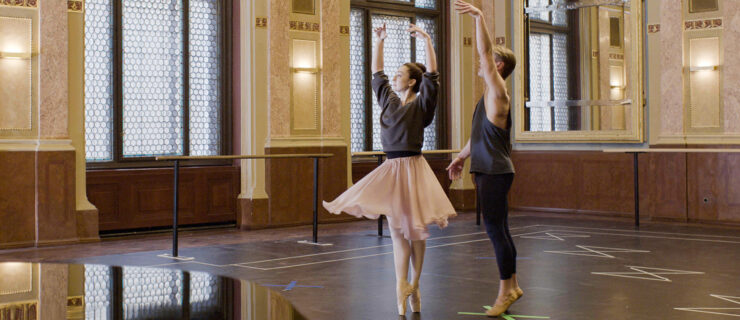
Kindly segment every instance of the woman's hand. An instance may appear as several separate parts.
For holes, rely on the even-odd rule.
[[[419,38],[427,40],[431,38],[428,33],[427,33],[423,30],[414,24],[410,24],[409,26],[411,26],[406,30],[414,37]]]
[[[481,10],[472,5],[471,4],[461,0],[456,0],[454,4],[455,8],[459,13],[464,14],[470,14],[472,17],[477,18],[481,16],[482,14]]]
[[[462,174],[462,171],[464,166],[465,160],[461,158],[457,157],[456,158],[452,160],[452,161],[446,169],[448,171],[448,175],[451,180],[456,180],[460,178]]]
[[[375,34],[378,39],[382,40],[386,39],[387,35],[386,28],[386,24],[384,23],[382,27],[375,28],[374,31]]]

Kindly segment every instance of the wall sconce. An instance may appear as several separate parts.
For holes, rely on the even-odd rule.
[[[0,59],[29,59],[34,55],[31,53],[27,53],[7,52],[0,52]]]
[[[319,106],[319,94],[320,90],[319,77],[320,70],[317,60],[317,41],[300,39],[293,39],[291,49],[292,58],[291,59],[292,82],[291,91],[291,132],[298,134],[311,134],[320,133],[319,120],[320,109]]]
[[[32,70],[33,64],[31,59],[34,54],[32,50],[32,20],[27,18],[5,17],[0,17],[0,71],[0,82],[3,86],[0,90],[0,130],[30,130],[32,126]]]
[[[690,40],[690,62],[689,71],[693,72],[700,71],[715,71],[719,69],[719,38],[697,38]]]
[[[721,49],[719,37],[711,37],[689,39],[688,51],[689,63],[687,76],[689,89],[688,124],[691,130],[720,130],[722,121],[721,118],[721,112],[722,104],[720,94],[720,80],[721,78],[719,68],[721,59],[720,55]]]

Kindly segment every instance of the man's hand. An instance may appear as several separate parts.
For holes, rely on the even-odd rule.
[[[454,4],[455,8],[458,12],[458,13],[465,14],[470,14],[472,17],[477,18],[481,16],[482,14],[481,10],[472,5],[471,4],[461,0],[456,0]]]
[[[453,159],[446,169],[448,171],[448,175],[451,180],[456,180],[461,178],[462,172],[464,166],[465,160],[458,157],[454,158],[456,159]]]

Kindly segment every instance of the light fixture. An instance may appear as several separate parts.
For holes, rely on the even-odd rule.
[[[689,70],[690,72],[705,71],[715,71],[719,69],[719,39],[716,37],[711,37],[709,38],[695,38],[690,40],[690,63]]]
[[[0,52],[0,58],[7,59],[30,59],[33,55],[32,53],[28,53],[8,52]]]

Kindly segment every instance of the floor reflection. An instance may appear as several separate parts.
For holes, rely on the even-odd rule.
[[[0,320],[51,319],[246,319],[305,319],[289,302],[278,293],[250,282],[199,272],[186,272],[177,270],[119,266],[15,263],[0,263]]]

